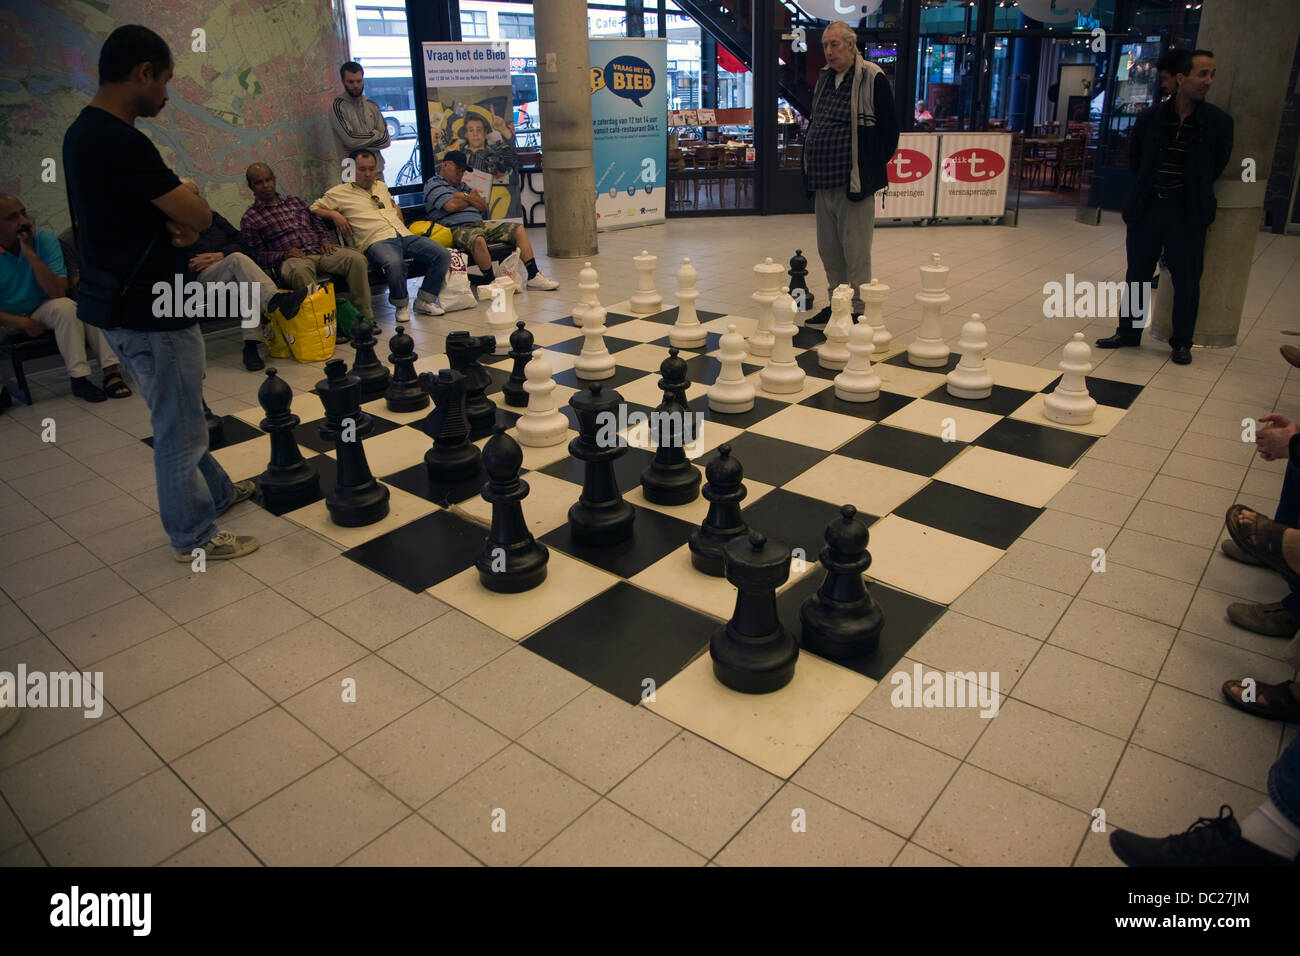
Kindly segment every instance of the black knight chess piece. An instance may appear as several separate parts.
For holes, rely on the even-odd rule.
[[[706,468],[706,481],[702,494],[710,503],[708,512],[701,526],[692,533],[689,543],[692,564],[699,571],[717,577],[724,575],[724,548],[731,540],[747,533],[748,527],[741,514],[741,502],[748,494],[743,482],[743,469],[740,462],[731,455],[731,445],[723,444]]]
[[[414,351],[414,342],[399,323],[394,336],[389,341],[390,352],[389,360],[394,366],[393,374],[385,394],[388,409],[395,412],[410,412],[422,410],[428,406],[430,400],[429,395],[421,385],[414,367],[417,356]]]
[[[435,376],[427,371],[419,376],[420,385],[433,397],[435,408],[425,420],[423,429],[433,440],[433,447],[423,456],[430,481],[437,483],[448,483],[472,478],[478,474],[481,463],[481,452],[470,440],[470,431],[465,409],[465,398],[468,382],[463,374],[453,369],[443,369]]]
[[[266,377],[258,391],[258,400],[266,415],[259,427],[270,436],[270,459],[266,470],[255,479],[268,507],[286,510],[312,502],[320,496],[319,477],[314,467],[303,458],[293,432],[300,422],[300,417],[291,413],[292,389],[278,376],[276,368],[266,368]]]
[[[803,647],[822,656],[838,660],[861,657],[876,651],[884,621],[882,612],[869,593],[862,575],[873,560],[867,550],[869,532],[865,523],[857,517],[854,505],[844,505],[840,510],[840,516],[829,523],[825,532],[826,546],[821,550],[820,559],[827,572],[825,579],[816,593],[806,598],[800,609]]]
[[[495,337],[490,335],[472,336],[467,331],[455,331],[447,334],[445,350],[450,367],[466,377],[465,410],[469,423],[471,440],[476,440],[492,433],[496,423],[496,406],[484,393],[491,384],[491,377],[479,362],[482,357],[493,355],[496,347]]]
[[[344,527],[366,526],[383,519],[389,512],[389,489],[373,477],[365,457],[360,429],[356,421],[360,417],[361,381],[357,376],[349,373],[343,359],[333,359],[325,364],[326,378],[317,383],[315,390],[321,399],[326,413],[325,423],[317,429],[321,438],[335,443],[337,458],[337,482],[326,499],[326,506],[334,523]]]
[[[635,509],[623,499],[618,487],[613,462],[627,452],[625,446],[617,440],[605,442],[599,437],[605,425],[623,402],[622,396],[614,389],[604,389],[600,383],[590,383],[588,390],[575,393],[569,403],[578,420],[579,434],[569,444],[570,455],[584,463],[584,485],[579,499],[568,511],[570,535],[576,542],[598,546],[616,544],[632,537]]]
[[[374,335],[374,326],[362,317],[355,324],[351,343],[355,351],[355,357],[350,372],[358,377],[361,383],[361,394],[363,402],[372,400],[383,395],[388,387],[390,380],[389,370],[379,359],[375,351],[377,341]]]
[[[799,650],[793,636],[784,630],[777,612],[776,591],[790,576],[791,549],[752,530],[749,535],[735,538],[726,545],[726,579],[739,589],[732,618],[714,634],[709,645],[715,677],[726,686],[742,693],[770,693],[788,684],[793,677]]]
[[[790,260],[790,268],[788,273],[790,280],[788,288],[789,293],[795,300],[798,311],[811,311],[814,303],[814,295],[808,287],[806,281],[806,277],[808,273],[807,260],[803,255],[801,249],[797,249],[795,254]]]
[[[515,361],[509,378],[503,387],[503,393],[507,404],[513,407],[525,407],[528,403],[528,394],[524,388],[526,366],[531,359],[534,348],[534,335],[527,330],[524,321],[519,321],[509,340],[511,348],[508,354]]]
[[[523,459],[522,449],[514,439],[505,433],[504,427],[499,426],[482,451],[482,459],[489,477],[481,492],[483,499],[492,505],[491,527],[483,549],[476,561],[481,583],[490,590],[503,593],[518,593],[538,586],[546,578],[549,550],[529,532],[520,503],[529,493],[529,485],[519,477]]]
[[[651,434],[658,442],[653,461],[642,472],[641,486],[647,500],[661,505],[679,505],[693,501],[699,494],[700,474],[686,454],[686,447],[698,438],[694,423],[697,418],[686,403],[685,394],[689,384],[686,362],[679,357],[677,348],[669,348],[669,356],[661,364],[659,386],[665,398],[654,410],[650,419]]]

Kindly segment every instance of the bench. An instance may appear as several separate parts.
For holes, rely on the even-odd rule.
[[[369,276],[372,295],[378,290],[381,295],[387,287],[387,282],[381,269],[373,263],[369,264]],[[423,205],[402,207],[403,219],[408,226],[414,222],[427,218]],[[507,258],[514,249],[510,245],[497,243],[489,245],[489,254],[494,262],[499,262]],[[426,274],[424,267],[411,259],[406,259],[407,278],[421,278]],[[346,282],[340,278],[335,287],[346,292]]]
[[[53,331],[47,331],[39,337],[31,337],[21,331],[12,331],[0,340],[0,358],[11,365],[13,372],[13,386],[11,390],[17,399],[26,405],[32,405],[33,401],[24,367],[25,363],[37,359],[60,355]],[[6,388],[10,385],[9,377],[5,376]]]

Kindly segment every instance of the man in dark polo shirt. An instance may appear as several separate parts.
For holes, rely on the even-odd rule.
[[[1130,145],[1130,166],[1138,177],[1125,206],[1127,264],[1126,285],[1129,290],[1150,280],[1163,252],[1173,283],[1171,358],[1177,364],[1188,364],[1198,309],[1205,237],[1218,209],[1212,185],[1226,167],[1233,148],[1233,120],[1227,113],[1204,100],[1215,78],[1215,61],[1211,51],[1197,50],[1175,67],[1176,92],[1171,98],[1143,113],[1134,124]],[[1096,341],[1101,349],[1139,345],[1147,316],[1129,314],[1141,310],[1126,307],[1114,335]]]
[[[98,92],[64,135],[63,158],[81,263],[78,317],[102,330],[150,408],[160,517],[179,562],[193,562],[201,549],[210,560],[237,558],[258,548],[257,539],[217,530],[215,518],[256,490],[251,480],[234,484],[210,453],[201,391],[205,352],[197,318],[171,314],[170,294],[154,295],[155,284],[171,287],[175,278],[175,250],[193,244],[212,221],[211,208],[167,167],[151,141],[133,125],[138,118],[157,116],[165,104],[174,65],[168,46],[155,32],[137,24],[114,29],[100,51]],[[120,298],[111,294],[115,284],[123,289]]]

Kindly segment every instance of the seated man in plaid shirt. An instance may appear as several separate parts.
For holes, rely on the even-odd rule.
[[[277,191],[274,173],[266,163],[253,163],[246,171],[246,180],[255,197],[254,204],[242,215],[240,236],[258,264],[274,275],[277,270],[282,283],[295,290],[302,289],[317,281],[318,274],[341,277],[347,283],[348,291],[346,297],[366,320],[373,322],[367,260],[361,251],[337,245],[334,230],[310,212],[306,203],[296,196],[281,197]]]

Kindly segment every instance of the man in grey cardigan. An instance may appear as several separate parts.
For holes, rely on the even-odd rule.
[[[385,119],[379,106],[364,95],[364,75],[362,65],[349,60],[340,67],[340,74],[346,93],[335,98],[330,113],[331,127],[338,145],[340,162],[351,155],[354,150],[364,148],[373,150],[377,162],[376,176],[381,179],[384,166],[381,151],[391,143]]]

